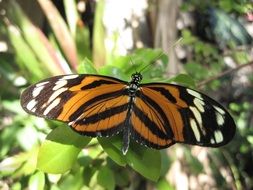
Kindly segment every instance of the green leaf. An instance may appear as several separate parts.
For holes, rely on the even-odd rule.
[[[28,152],[20,153],[16,155],[9,157],[6,158],[0,162],[0,173],[3,175],[10,175],[13,177],[17,177],[21,175],[26,175],[30,174],[34,172],[36,168],[36,161],[37,153],[38,149],[32,149],[32,150]]]
[[[117,67],[111,65],[107,65],[105,66],[100,68],[99,70],[99,74],[103,75],[110,76],[123,80],[128,81],[129,79],[129,77],[125,74],[122,72],[122,70]]]
[[[86,57],[82,62],[82,63],[78,65],[78,73],[84,74],[82,73],[93,74],[97,74],[97,72],[95,68],[94,67],[93,63]]]
[[[59,127],[55,129],[47,136],[47,140],[45,140],[41,146],[39,151],[37,167],[44,172],[58,174],[63,173],[67,171],[71,168],[73,164],[76,160],[78,155],[82,148],[88,144],[92,138],[84,137],[76,133],[68,127]]]
[[[174,190],[174,189],[165,178],[161,179],[160,179],[156,185],[157,190]]]
[[[116,186],[124,187],[128,185],[129,183],[130,185],[131,179],[129,170],[127,170],[123,168],[124,169],[119,169],[117,170],[116,168],[117,174],[116,176],[115,174],[115,183],[118,185]]]
[[[161,170],[161,158],[160,151],[152,149],[146,147],[133,142],[133,143],[130,144],[130,147],[125,157],[124,155],[123,155],[121,150],[122,146],[122,140],[121,136],[114,136],[116,137],[104,138],[98,138],[98,140],[101,145],[110,158],[118,164],[124,167],[126,163],[136,171],[145,177],[153,181],[157,181],[160,176]]]
[[[106,166],[105,166],[101,168],[100,169],[98,172],[97,179],[97,183],[103,187],[104,188],[109,190],[113,190],[115,187],[115,182],[114,173]]]
[[[127,164],[126,159],[126,158],[122,153],[121,148],[122,144],[122,140],[119,135],[117,136],[106,138],[98,138],[98,140],[100,144],[111,159],[119,165],[121,166],[125,166]]]
[[[43,172],[39,171],[37,172],[30,177],[29,181],[29,185],[28,189],[44,190],[45,184],[45,176]]]
[[[167,81],[170,82],[175,82],[179,84],[181,84],[188,87],[196,87],[195,80],[194,82],[193,78],[186,74],[181,74],[177,75],[178,76],[172,78]]]
[[[83,184],[84,182],[83,173],[83,169],[81,168],[75,172],[68,174],[64,179],[59,185],[60,186],[58,186],[60,190],[78,190],[82,189]]]
[[[131,146],[126,155],[128,165],[143,176],[153,181],[157,181],[159,179],[161,171],[161,156],[160,151],[144,147],[145,146],[140,145],[135,143],[134,146]]]

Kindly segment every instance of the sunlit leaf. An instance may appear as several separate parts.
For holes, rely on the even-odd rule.
[[[128,76],[124,73],[118,68],[114,66],[110,65],[106,65],[102,67],[99,70],[99,74],[103,75],[110,76],[123,80],[128,81],[130,78],[130,76]]]
[[[36,159],[38,150],[37,149],[33,149],[28,152],[19,153],[19,154],[9,157],[6,158],[0,162],[0,171],[2,175],[12,175],[13,177],[17,177],[23,175],[28,175],[34,172],[36,168]]]
[[[132,149],[131,147],[126,155],[128,165],[143,176],[153,181],[157,181],[159,179],[161,171],[161,156],[159,151],[157,150],[152,149],[136,144]]]
[[[51,132],[41,146],[39,151],[37,167],[41,170],[47,173],[53,173],[55,174],[64,173],[70,169],[75,162],[79,153],[83,147],[84,147],[90,142],[91,138],[85,137],[82,136],[76,133],[68,127],[58,127]]]
[[[104,150],[112,160],[116,162],[117,164],[121,166],[125,166],[127,164],[125,156],[122,153],[121,148],[122,144],[121,142],[121,138],[117,136],[113,137],[107,138],[98,138],[99,143],[100,143]]]
[[[194,82],[193,78],[186,74],[181,74],[177,75],[178,76],[172,78],[165,82],[170,82],[168,83],[174,82],[180,85],[180,84],[188,87],[196,87],[195,80]]]
[[[173,189],[172,184],[171,186],[167,180],[163,178],[164,179],[160,179],[157,183],[156,186],[157,190],[174,190],[174,187]]]
[[[85,58],[82,62],[82,63],[78,65],[78,73],[83,74],[97,74],[97,72],[95,68],[94,67],[93,63],[87,58]]]
[[[40,190],[44,190],[45,184],[45,176],[43,172],[39,171],[38,171],[29,178],[29,189]]]

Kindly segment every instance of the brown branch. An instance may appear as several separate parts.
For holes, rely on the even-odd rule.
[[[252,65],[253,65],[253,60],[245,64],[238,65],[237,67],[230,69],[227,70],[218,74],[218,75],[208,78],[208,79],[198,83],[197,86],[199,88],[200,88],[208,83],[210,83],[212,81],[222,77],[229,74],[237,71],[241,69],[242,68]]]

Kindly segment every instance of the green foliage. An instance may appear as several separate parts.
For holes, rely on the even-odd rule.
[[[30,21],[16,2],[12,0],[3,5],[6,11],[5,22],[0,23],[0,33],[7,38],[12,50],[0,54],[0,80],[1,84],[0,99],[0,146],[0,178],[9,185],[11,189],[111,189],[128,187],[133,179],[137,181],[145,180],[152,184],[158,189],[175,189],[165,177],[178,158],[174,148],[169,149],[170,154],[168,157],[167,152],[150,149],[131,141],[128,153],[124,156],[121,151],[122,139],[121,135],[108,138],[100,138],[94,139],[78,135],[63,123],[47,121],[26,114],[19,105],[19,96],[22,90],[30,84],[52,75],[66,74],[72,72],[107,75],[127,81],[133,72],[141,72],[143,76],[143,84],[154,81],[167,82],[173,82],[193,88],[197,86],[196,81],[202,81],[225,70],[224,56],[214,45],[204,42],[194,35],[191,31],[184,29],[182,33],[183,40],[182,45],[190,49],[192,56],[187,61],[184,67],[186,74],[180,74],[168,80],[166,70],[168,63],[168,57],[160,50],[144,48],[136,50],[130,55],[119,56],[116,51],[106,52],[104,41],[104,31],[102,20],[104,1],[99,1],[95,14],[93,39],[91,39],[87,26],[77,23],[80,17],[76,7],[75,1],[64,0],[64,8],[66,16],[66,22],[50,2],[42,0],[37,0],[48,20],[50,28],[48,37]],[[231,168],[231,174],[235,179],[235,186],[241,188],[253,178],[247,170],[253,147],[253,135],[251,115],[253,108],[251,98],[252,90],[239,91],[245,95],[244,99],[232,102],[238,94],[232,92],[226,102],[238,125],[238,132],[233,143],[225,149],[220,151],[211,151],[206,154],[213,160],[207,170],[213,175],[218,187],[226,188],[230,187],[220,169]],[[206,168],[189,147],[183,148],[176,146],[184,151],[181,160],[190,174],[196,176],[206,172]],[[253,6],[247,3],[245,7],[237,1],[221,1],[214,4],[228,12],[236,10],[238,14],[244,12]],[[238,64],[243,64],[249,61],[248,53],[232,47],[230,55]],[[223,77],[222,79],[214,80],[205,86],[207,90],[219,92],[220,87],[230,83],[231,77]],[[190,8],[184,4],[184,9]],[[193,2],[190,6],[196,6]],[[247,186],[253,187],[252,183]]]
[[[65,127],[58,127],[52,131],[47,135],[47,140],[44,141],[39,149],[37,165],[38,169],[47,173],[51,173],[58,174],[64,173],[70,169],[75,162],[79,153],[80,153],[81,149],[87,145],[89,143],[91,139],[90,138],[81,136],[73,131],[68,127],[63,126]]]

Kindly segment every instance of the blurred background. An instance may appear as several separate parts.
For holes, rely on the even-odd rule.
[[[178,1],[166,0],[62,0],[18,0],[0,0],[0,189],[50,189],[54,190],[61,189],[159,189],[253,189],[253,74],[253,50],[252,46],[253,26],[253,0],[233,0],[210,1],[182,0]],[[79,136],[70,132],[66,124],[46,120],[25,114],[20,105],[20,93],[30,84],[51,76],[74,73],[95,73],[119,78],[127,81],[134,71],[139,71],[148,64],[153,64],[143,70],[144,82],[158,81],[163,82],[173,82],[199,90],[207,94],[225,106],[232,115],[237,125],[237,132],[233,140],[226,146],[215,149],[178,144],[161,151],[152,150],[138,145],[132,149],[127,157],[123,157],[119,149],[120,137],[97,140]],[[166,53],[158,58],[161,52]]]

